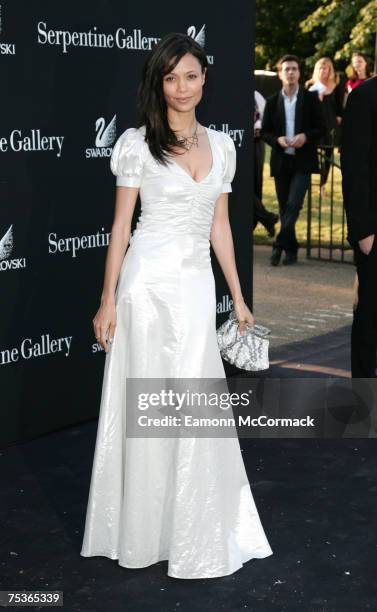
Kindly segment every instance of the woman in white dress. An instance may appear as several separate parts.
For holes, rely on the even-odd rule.
[[[111,160],[111,170],[116,176],[117,189],[114,220],[108,249],[101,305],[93,321],[96,336],[106,352],[100,411],[81,556],[101,555],[118,560],[119,565],[129,568],[140,568],[168,559],[168,575],[177,578],[206,578],[230,575],[252,558],[264,558],[272,554],[253,499],[237,437],[131,438],[125,436],[125,390],[127,378],[226,378],[216,338],[216,294],[210,255],[210,242],[228,283],[241,329],[254,322],[252,314],[244,302],[236,269],[232,237],[228,216],[228,198],[236,164],[236,153],[233,141],[227,134],[201,126],[196,120],[195,109],[202,96],[207,69],[207,58],[201,46],[186,34],[169,34],[158,43],[147,59],[139,91],[140,127],[127,129],[115,143]],[[131,221],[139,190],[142,214],[130,239]]]

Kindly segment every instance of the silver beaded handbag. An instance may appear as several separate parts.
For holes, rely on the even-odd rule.
[[[249,371],[256,371],[268,369],[269,365],[268,353],[269,341],[266,337],[272,332],[268,328],[257,324],[253,326],[246,324],[243,334],[241,335],[239,329],[239,323],[234,310],[232,310],[228,319],[216,330],[218,344],[222,357],[230,363],[241,369]]]

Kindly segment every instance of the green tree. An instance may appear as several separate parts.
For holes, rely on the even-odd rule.
[[[316,50],[315,44],[320,34],[316,32],[307,33],[299,27],[299,23],[307,17],[308,13],[313,12],[322,4],[322,0],[306,0],[302,3],[295,0],[286,0],[277,2],[273,0],[256,0],[256,47],[255,68],[274,70],[277,61],[284,53],[294,53],[303,59],[314,54]]]
[[[307,66],[312,66],[319,57],[326,55],[334,59],[338,68],[345,68],[353,51],[359,50],[373,58],[374,52],[377,18],[377,0],[322,0],[321,5],[300,22],[300,28],[303,34],[311,34],[317,38],[315,45],[315,52],[306,58]]]

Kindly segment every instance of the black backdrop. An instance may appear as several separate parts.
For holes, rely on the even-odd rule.
[[[109,162],[114,139],[126,128],[135,125],[135,96],[141,70],[148,48],[169,31],[188,32],[204,44],[210,64],[204,97],[198,108],[198,119],[207,126],[228,132],[234,138],[237,152],[237,169],[229,206],[239,272],[245,298],[252,306],[252,248],[251,211],[253,168],[251,132],[253,103],[254,3],[237,0],[212,4],[194,0],[184,5],[168,0],[160,4],[142,0],[82,0],[58,2],[18,0],[1,0],[0,56],[3,83],[0,122],[0,264],[1,306],[0,332],[1,445],[25,440],[55,429],[95,417],[98,413],[105,353],[97,343],[92,331],[92,319],[98,307],[102,286],[105,258],[114,209],[115,177],[110,173]],[[213,257],[217,291],[218,325],[225,319],[230,309],[229,293],[217,262]],[[134,224],[141,211],[137,205]]]

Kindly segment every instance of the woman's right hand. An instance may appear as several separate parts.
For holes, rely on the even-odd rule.
[[[115,300],[103,301],[93,320],[93,326],[95,335],[97,340],[106,353],[108,352],[110,345],[113,340],[116,323],[116,309]]]

